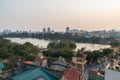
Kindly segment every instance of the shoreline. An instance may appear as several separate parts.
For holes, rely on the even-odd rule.
[[[6,39],[7,38],[14,38],[27,39],[36,39],[40,40],[53,41],[58,41],[60,40],[52,39],[47,39],[41,38],[43,39],[39,38],[27,37],[2,37]],[[87,42],[82,42],[84,41],[80,42],[74,41],[72,42],[79,43],[83,43],[88,44],[86,43],[91,44],[96,44],[103,45],[107,45],[112,46],[110,44],[106,43],[99,43],[101,42],[97,43]],[[71,41],[73,40],[69,40],[67,41]]]

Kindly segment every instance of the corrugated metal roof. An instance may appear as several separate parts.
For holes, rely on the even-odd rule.
[[[0,69],[3,69],[5,67],[3,63],[1,61],[0,63]]]
[[[29,69],[25,71],[15,75],[14,75],[10,77],[14,80],[40,80],[38,79],[42,80],[41,78],[44,78],[42,79],[44,80],[44,79],[47,80],[58,80],[58,78],[57,78],[53,75],[41,68],[36,68],[34,69]]]

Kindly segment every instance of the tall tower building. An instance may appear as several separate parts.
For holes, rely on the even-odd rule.
[[[46,33],[46,28],[43,28],[43,33]]]
[[[70,33],[70,28],[68,27],[66,27],[66,33]]]
[[[47,33],[50,33],[51,31],[50,27],[47,28]]]
[[[76,66],[80,71],[81,73],[80,80],[84,80],[84,66],[86,62],[86,55],[81,52],[77,52],[75,56],[74,55],[72,62],[73,60],[73,64],[74,62]]]

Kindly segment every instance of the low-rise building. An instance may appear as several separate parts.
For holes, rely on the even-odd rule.
[[[43,58],[36,57],[33,61],[24,61],[23,63],[27,65],[30,65],[42,67],[47,67],[47,60]]]
[[[47,67],[47,59],[38,57],[37,57],[33,60],[36,65],[38,64],[38,66],[45,67]]]
[[[53,62],[51,66],[50,67],[51,69],[59,71],[64,71],[65,69],[70,67],[69,63],[66,62],[63,57],[59,57],[59,59]]]
[[[105,59],[105,65],[104,63],[105,69],[104,68],[105,71],[105,80],[120,80],[120,70],[119,59],[120,57],[118,55],[118,60],[116,59]]]
[[[107,69],[105,71],[105,80],[120,80],[120,71]]]

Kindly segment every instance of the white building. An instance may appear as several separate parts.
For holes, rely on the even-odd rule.
[[[110,33],[105,31],[101,31],[100,36],[101,34],[100,38],[110,38]]]
[[[111,30],[107,32],[111,33],[110,34],[110,37],[113,38],[117,37],[116,36],[116,31],[115,30]]]
[[[112,61],[107,59],[106,57],[104,60],[105,64],[104,62],[105,68],[105,80],[120,80],[120,65],[119,64],[120,58],[119,56],[117,61],[117,59],[112,59]]]
[[[7,29],[6,28],[3,32],[3,34],[7,34],[11,33],[11,30]]]
[[[120,72],[118,71],[117,71],[106,69],[105,72],[105,80],[120,80]]]
[[[100,37],[101,35],[100,31],[94,31],[88,34],[92,35],[90,36],[96,37]]]
[[[77,29],[73,29],[69,31],[71,32],[69,33],[78,34],[79,32],[79,30]]]
[[[120,38],[120,31],[116,32],[116,37],[119,38]]]

